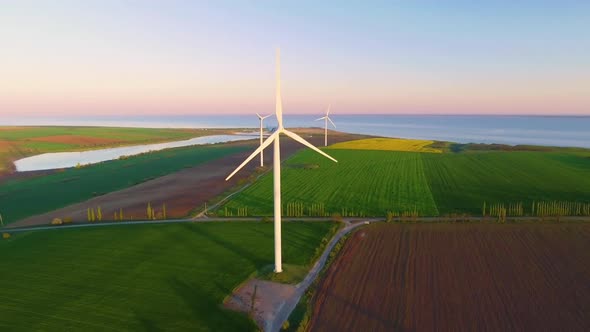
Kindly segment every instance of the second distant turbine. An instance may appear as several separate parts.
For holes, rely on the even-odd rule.
[[[331,105],[329,105],[325,116],[317,119],[314,121],[325,120],[325,146],[329,145],[328,144],[327,138],[328,136],[328,121],[332,124],[335,129],[336,127],[336,126],[329,116],[330,112]]]
[[[259,115],[261,114],[256,113],[257,117],[258,116],[260,123],[260,145],[264,144],[263,143],[263,120],[271,116],[272,114],[264,116]],[[263,167],[264,165],[264,153],[262,150],[260,153],[260,166]]]

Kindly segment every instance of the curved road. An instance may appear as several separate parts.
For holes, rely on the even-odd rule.
[[[287,320],[294,309],[307,289],[319,275],[326,263],[331,251],[341,238],[353,230],[358,227],[376,221],[374,220],[371,221],[359,222],[353,224],[348,221],[344,222],[346,226],[338,232],[333,237],[318,260],[311,269],[303,281],[295,286],[296,289],[293,295],[282,304],[272,321],[267,321],[264,330],[267,331],[279,331],[283,323]]]

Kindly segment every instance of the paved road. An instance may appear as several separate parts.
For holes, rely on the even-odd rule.
[[[224,218],[216,217],[209,219],[206,215],[199,218],[176,219],[160,220],[124,221],[111,222],[76,223],[65,225],[32,226],[28,227],[12,227],[8,225],[0,228],[0,231],[9,232],[18,232],[56,229],[109,226],[124,225],[156,224],[179,223],[229,221],[235,222],[246,221],[260,221],[262,217],[232,217]],[[396,218],[394,222],[404,221],[411,222],[452,222],[456,221],[477,222],[491,222],[497,219],[494,217],[467,217],[463,218],[437,217],[419,217],[415,218],[408,218],[404,219]],[[507,221],[556,221],[557,217],[506,217]],[[282,221],[329,221],[334,219],[331,217],[283,217]],[[586,222],[590,222],[590,216],[570,216],[566,217],[560,217],[558,221],[569,222],[573,221]],[[344,218],[344,221],[353,223],[363,221],[375,222],[376,221],[382,221],[386,218]]]
[[[91,223],[75,223],[63,225],[34,226],[26,227],[16,227],[12,228],[8,226],[0,228],[0,232],[10,232],[10,233],[60,229],[75,228],[98,227],[110,226],[131,225],[154,224],[194,223],[217,222],[259,222],[261,218],[246,217],[216,218],[211,219],[204,217],[197,219],[176,219],[158,220],[124,221],[95,222]],[[314,222],[329,221],[333,218],[300,218],[294,217],[284,218],[281,219],[286,222],[301,221],[310,221]]]
[[[168,220],[163,220],[129,221],[107,222],[81,223],[75,223],[63,225],[37,226],[24,227],[12,228],[10,226],[2,228],[0,228],[0,231],[8,232],[12,233],[21,232],[37,231],[46,230],[54,230],[72,228],[100,227],[105,226],[131,225],[150,224],[182,223],[189,222],[195,222],[190,219],[170,219]]]

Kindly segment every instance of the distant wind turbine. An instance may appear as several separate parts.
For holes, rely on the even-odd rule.
[[[261,114],[256,113],[260,121],[260,145],[264,144],[263,143],[263,120],[271,116],[273,114],[271,114],[264,116],[259,115]],[[264,165],[264,160],[263,162],[264,156],[264,154],[261,150],[260,157],[260,166],[263,167]]]
[[[274,232],[275,254],[275,267],[274,272],[278,273],[282,272],[281,239],[281,182],[280,159],[280,134],[284,134],[296,141],[314,150],[324,156],[336,162],[336,160],[308,142],[298,135],[285,129],[283,125],[281,90],[280,67],[280,49],[277,48],[276,55],[276,115],[278,126],[275,132],[270,136],[239,166],[225,179],[228,180],[274,141],[273,165],[274,195]]]
[[[336,128],[336,126],[329,116],[330,112],[331,105],[329,105],[325,116],[317,119],[314,121],[324,120],[325,124],[325,146],[329,145],[328,144],[327,142],[328,132],[328,121],[331,123],[334,128]]]

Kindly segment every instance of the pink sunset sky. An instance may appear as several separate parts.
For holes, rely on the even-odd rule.
[[[372,2],[335,6],[336,2],[283,2],[271,3],[236,1],[211,4],[181,1],[49,1],[4,1],[0,13],[0,115],[67,115],[210,114],[268,112],[274,110],[274,48],[281,45],[284,106],[290,113],[315,114],[331,103],[334,111],[340,113],[435,114],[547,114],[590,115],[590,5],[572,2],[496,2],[492,5],[445,4],[438,2]]]

